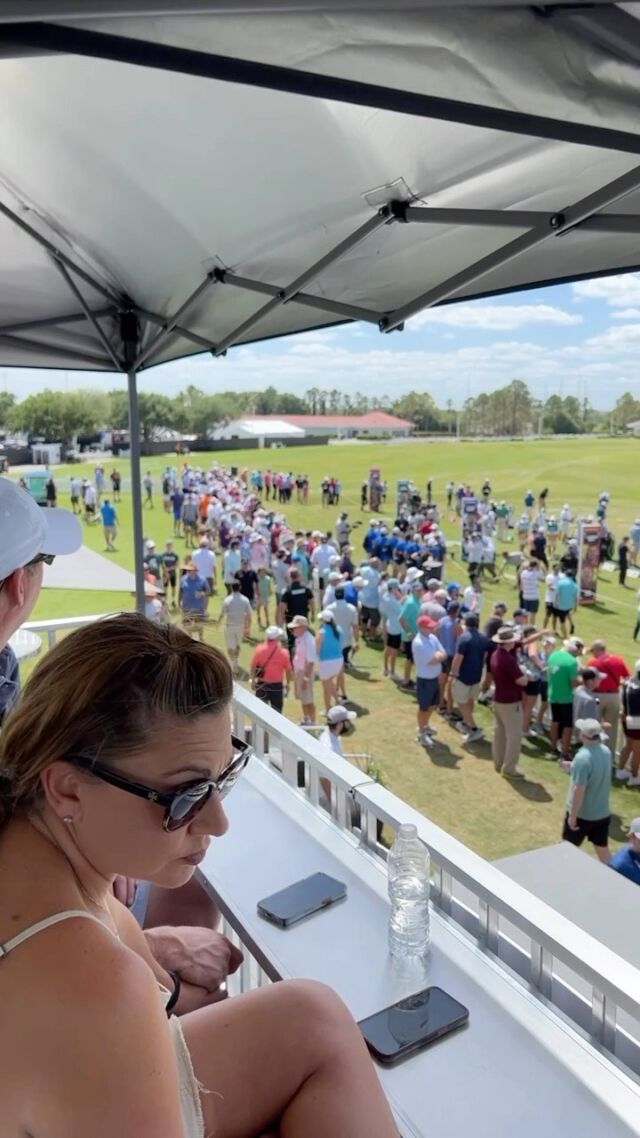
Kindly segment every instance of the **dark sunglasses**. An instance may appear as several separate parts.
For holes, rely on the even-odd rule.
[[[56,555],[46,554],[41,553],[28,562],[23,568],[27,568],[33,566],[43,563],[49,566],[53,564]],[[0,591],[3,587],[7,578],[0,581]]]
[[[50,567],[53,563],[56,555],[41,553],[34,557],[31,561],[29,561],[25,567],[35,566],[42,563]]]
[[[232,736],[234,752],[230,762],[216,779],[193,781],[176,788],[170,792],[162,792],[143,784],[130,780],[82,755],[65,755],[65,761],[92,774],[111,785],[164,807],[163,829],[172,832],[190,823],[215,792],[221,800],[227,795],[246,766],[253,751],[250,745]]]

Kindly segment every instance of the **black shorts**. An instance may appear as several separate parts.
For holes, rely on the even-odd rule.
[[[568,729],[573,727],[573,703],[559,703],[551,702],[551,718],[553,723],[557,723],[560,730]]]
[[[171,588],[175,590],[177,582],[177,574],[175,569],[168,571],[167,576],[167,581],[171,587]]]
[[[539,599],[524,599],[522,602],[522,607],[527,613],[536,614],[539,608]]]
[[[534,680],[526,684],[525,690],[525,694],[529,696],[535,697],[541,694],[542,680]]]
[[[556,618],[563,622],[569,618],[572,610],[566,610],[560,609],[554,606],[554,614]]]
[[[387,633],[386,644],[387,642],[387,648],[394,650],[399,650],[401,642],[401,634],[393,634]]]
[[[259,699],[268,704],[276,711],[282,712],[283,708],[284,691],[282,682],[258,682],[255,689],[255,693]]]
[[[372,628],[377,628],[380,622],[381,616],[379,608],[371,608],[366,606],[362,606],[361,613],[363,624],[371,624]]]
[[[588,820],[577,817],[577,830],[572,830],[568,825],[568,814],[565,814],[562,835],[563,840],[567,841],[576,846],[580,846],[585,839],[589,840],[594,846],[606,847],[608,843],[610,816],[596,820]]]
[[[448,675],[450,672],[453,660],[453,655],[447,655],[446,660],[442,662],[442,674]]]
[[[439,703],[439,687],[438,678],[422,678],[418,677],[416,683],[416,694],[420,711],[425,712],[435,705]]]
[[[402,645],[404,656],[408,661],[413,662],[413,655],[412,640],[405,640]]]

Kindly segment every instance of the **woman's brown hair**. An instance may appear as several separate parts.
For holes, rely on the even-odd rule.
[[[160,626],[135,613],[127,613],[86,625],[61,641],[41,660],[7,719],[0,738],[0,828],[13,816],[37,809],[41,801],[40,773],[55,761],[75,752],[103,762],[125,759],[146,748],[150,734],[162,716],[184,717],[223,711],[232,697],[233,683],[229,662],[219,650],[195,641],[174,625]]]

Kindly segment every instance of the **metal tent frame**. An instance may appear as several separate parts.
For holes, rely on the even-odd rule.
[[[403,328],[405,321],[426,308],[449,301],[461,289],[538,246],[578,228],[604,233],[640,235],[640,214],[606,214],[607,208],[640,188],[640,165],[579,200],[560,204],[554,212],[430,207],[396,199],[375,210],[373,215],[288,284],[265,283],[219,267],[211,269],[168,319],[143,307],[82,266],[2,201],[0,213],[38,244],[57,269],[79,309],[53,318],[0,325],[0,344],[43,352],[54,361],[70,354],[54,340],[40,339],[41,332],[84,321],[97,341],[97,352],[72,350],[78,365],[121,372],[128,377],[132,502],[133,509],[137,608],[144,609],[142,504],[137,374],[155,362],[161,349],[181,337],[218,358],[260,324],[273,311],[292,302],[342,320],[375,323],[383,334]],[[65,53],[374,108],[521,135],[640,155],[640,135],[617,129],[535,115],[199,51],[58,23],[45,23],[33,17],[46,5],[31,3],[26,20],[14,23],[0,21],[0,54],[35,53]],[[524,231],[406,303],[389,311],[376,311],[310,293],[306,289],[340,259],[385,226],[454,225]],[[640,63],[640,22],[610,5],[547,5],[545,16],[573,20],[585,35],[599,38],[616,56]],[[189,313],[206,290],[228,287],[266,296],[265,304],[213,343],[187,326]],[[136,12],[170,6],[137,2]],[[155,335],[145,340],[140,326],[156,327]],[[82,288],[102,298],[100,307],[86,297]]]

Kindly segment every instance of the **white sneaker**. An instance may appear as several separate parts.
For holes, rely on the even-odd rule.
[[[480,727],[476,727],[468,733],[465,739],[465,743],[471,743],[479,741],[484,739],[484,731]]]
[[[615,779],[618,781],[625,781],[631,779],[631,772],[626,768],[618,768],[615,772]]]
[[[418,732],[416,736],[416,740],[419,744],[423,746],[428,747],[432,745],[433,741],[431,737],[428,732],[424,731],[425,732]]]
[[[627,786],[632,787],[636,787],[640,786],[640,776],[630,777],[627,782]]]

